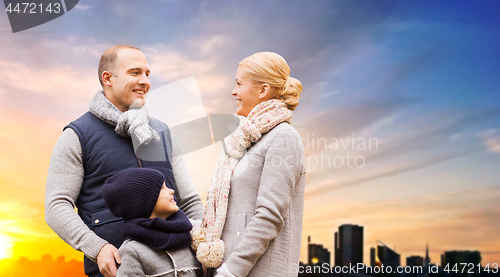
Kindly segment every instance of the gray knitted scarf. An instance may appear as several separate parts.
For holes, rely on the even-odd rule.
[[[107,123],[115,127],[115,132],[119,135],[125,137],[129,137],[133,136],[138,139],[140,144],[148,144],[152,141],[158,141],[160,138],[157,132],[148,124],[149,120],[149,113],[146,105],[139,107],[135,107],[131,106],[128,111],[122,112],[107,99],[102,91],[98,91],[90,102],[89,109],[92,114]]]

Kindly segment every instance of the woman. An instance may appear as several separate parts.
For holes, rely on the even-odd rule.
[[[202,226],[193,231],[193,247],[197,252],[197,259],[209,268],[218,268],[215,276],[259,276],[296,276],[294,269],[298,268],[301,239],[305,178],[304,153],[301,138],[290,124],[292,112],[298,104],[302,86],[298,80],[289,76],[290,69],[285,60],[276,53],[263,52],[252,55],[240,62],[236,76],[236,86],[232,92],[236,100],[236,112],[240,120],[238,128],[229,136],[224,139],[224,148],[213,174],[207,199]]]

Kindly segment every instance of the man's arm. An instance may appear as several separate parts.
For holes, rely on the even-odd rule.
[[[72,129],[67,128],[63,133],[55,145],[51,158],[46,184],[45,207],[45,218],[47,223],[52,229],[56,233],[67,243],[75,249],[83,252],[92,261],[97,262],[97,258],[100,251],[108,242],[104,240],[91,231],[74,210],[76,200],[80,192],[83,181],[84,173],[81,145],[77,135]]]
[[[204,207],[200,197],[193,184],[187,168],[183,160],[181,150],[179,145],[175,138],[176,137],[171,137],[172,144],[172,167],[176,184],[176,195],[179,202],[179,207],[188,217],[193,222],[193,226],[200,225],[204,210]]]

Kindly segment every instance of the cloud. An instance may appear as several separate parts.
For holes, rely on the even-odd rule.
[[[351,6],[336,2],[316,2],[309,5],[292,4],[284,5],[265,1],[259,4],[264,12],[255,14],[247,12],[254,6],[249,3],[239,3],[235,5],[230,2],[224,1],[215,3],[201,2],[201,7],[192,7],[190,21],[185,27],[173,34],[172,40],[177,38],[177,43],[155,43],[147,55],[154,70],[158,69],[162,81],[172,81],[195,75],[198,80],[207,105],[219,112],[235,111],[229,93],[233,86],[237,63],[247,56],[260,51],[274,51],[286,58],[292,69],[292,76],[297,77],[304,82],[305,92],[298,113],[302,110],[306,113],[318,108],[315,104],[308,105],[315,94],[328,93],[330,91],[314,91],[314,84],[327,82],[331,86],[338,79],[345,79],[344,69],[356,61],[368,57],[378,50],[373,47],[374,32],[378,37],[382,34],[372,31],[383,28],[388,15],[397,7],[396,3],[380,4],[366,3],[370,8],[352,9]],[[272,16],[277,9],[285,16]],[[177,8],[181,14],[186,11],[183,5]],[[332,99],[322,99],[323,103],[331,103]],[[169,25],[164,23],[164,28],[169,29]],[[178,34],[183,33],[184,37],[178,38]],[[332,71],[336,79],[331,79]]]
[[[38,114],[48,118],[67,114],[75,116],[82,113],[87,109],[89,100],[98,89],[94,75],[89,72],[85,73],[76,71],[70,66],[58,66],[42,68],[35,68],[31,66],[0,60],[0,72],[8,81],[0,89],[0,105],[3,110],[18,111],[24,111],[25,113]],[[74,113],[75,109],[79,112]]]
[[[450,109],[426,114],[412,119],[401,122],[396,127],[397,132],[390,137],[386,138],[386,141],[380,142],[391,146],[386,147],[381,151],[374,153],[373,160],[377,160],[389,158],[392,156],[406,155],[413,151],[430,149],[434,146],[448,142],[449,138],[456,135],[458,133],[468,129],[472,129],[482,122],[500,115],[500,108],[495,108],[491,109],[481,110],[472,109],[466,112],[454,109]],[[471,143],[469,137],[469,149],[476,149],[473,151],[478,151],[477,144]],[[449,144],[458,146],[460,142],[454,140]],[[439,118],[442,120],[431,120],[434,118]],[[446,149],[441,146],[441,151]],[[451,150],[456,151],[456,149]]]
[[[494,129],[489,129],[489,130],[475,134],[480,138],[481,138],[484,144],[488,149],[490,152],[495,153],[500,153],[500,130]]]
[[[363,218],[363,220],[373,223],[384,220],[400,220],[412,224],[419,225],[411,222],[416,219],[421,220],[439,220],[440,217],[446,214],[450,216],[469,212],[468,210],[476,211],[478,214],[484,210],[490,209],[496,207],[493,211],[495,214],[498,210],[495,204],[496,197],[500,196],[500,188],[494,187],[486,187],[436,194],[429,194],[392,199],[384,199],[368,201],[357,201],[346,203],[341,203],[334,201],[317,209],[307,211],[311,213],[305,216],[310,223],[320,225],[329,225],[328,220],[341,220],[348,217],[357,218]],[[490,218],[490,223],[500,224],[490,217],[481,217],[481,220]],[[312,204],[309,200],[307,204]]]
[[[7,113],[3,110],[0,116],[0,151],[2,154],[0,158],[0,182],[2,185],[0,188],[0,197],[3,199],[23,199],[30,202],[43,202],[44,186],[52,149],[58,137],[62,132],[62,128],[66,122],[57,120],[49,121],[43,118],[39,118],[35,115],[27,116],[23,114],[15,113]]]
[[[371,181],[415,170],[423,168],[437,164],[459,157],[471,154],[476,152],[478,150],[467,153],[468,152],[451,155],[446,155],[442,157],[433,157],[433,159],[428,159],[422,162],[415,162],[407,164],[388,166],[384,168],[380,168],[375,171],[362,173],[347,179],[336,181],[323,182],[319,185],[313,187],[309,186],[305,193],[306,197],[310,197],[318,195],[322,195],[326,192],[333,192],[336,190],[361,184],[365,182]]]
[[[54,236],[48,231],[50,230],[46,224],[45,221],[43,202],[34,203],[30,203],[8,200],[3,200],[0,204],[0,215],[2,228],[1,230],[2,234],[9,236],[16,241],[31,240],[35,238],[44,238]],[[42,230],[46,232],[39,232]]]
[[[379,97],[375,99],[363,100],[347,106],[334,106],[322,111],[316,113],[307,117],[302,116],[298,121],[296,125],[302,132],[316,133],[317,135],[325,137],[342,137],[362,130],[385,118],[389,117],[400,111],[404,108],[414,103],[411,99],[406,99],[397,95],[395,96]]]
[[[465,113],[451,109],[447,111],[432,113],[408,120],[403,119],[402,116],[391,122],[389,130],[386,125],[381,131],[372,128],[373,122],[368,122],[376,117],[376,113],[371,114],[372,105],[366,105],[367,113],[373,115],[366,118],[367,123],[357,129],[355,136],[345,135],[339,139],[353,140],[346,149],[334,150],[325,147],[312,149],[312,143],[319,144],[321,138],[329,139],[329,137],[321,137],[322,134],[328,134],[334,127],[326,120],[318,120],[321,124],[316,125],[312,124],[307,128],[317,128],[319,136],[311,138],[308,132],[305,143],[307,156],[306,160],[313,169],[308,174],[308,186],[305,194],[309,197],[320,196],[327,192],[358,185],[371,181],[436,165],[457,158],[483,151],[484,147],[476,141],[475,137],[466,136],[459,140],[449,140],[452,135],[472,129],[479,124],[500,114],[500,109],[480,110],[482,111],[471,110]],[[353,169],[347,167],[345,163],[340,167],[321,164],[317,166],[311,163],[326,157],[332,159],[337,156],[345,158],[348,153],[353,157],[362,156],[365,161],[363,168],[359,169],[353,175]],[[374,138],[378,141],[376,149],[357,150],[350,147],[360,147],[353,142],[355,138],[367,140]],[[477,135],[491,143],[492,137],[497,135],[495,130]],[[341,117],[347,119],[341,123],[349,128],[349,117]],[[366,132],[363,128],[372,129],[370,132]],[[431,120],[434,118],[441,118],[442,120]],[[391,109],[379,109],[385,111]]]
[[[142,47],[144,52],[147,57],[152,73],[151,77],[154,78],[156,84],[168,83],[193,76],[197,78],[196,79],[205,103],[205,107],[208,113],[233,113],[234,109],[229,108],[229,103],[233,100],[230,91],[234,83],[233,79],[234,75],[228,74],[222,71],[219,66],[218,54],[220,45],[230,45],[231,41],[227,38],[221,35],[212,37],[205,40],[196,39],[187,42],[187,47],[183,51],[179,51],[162,44]],[[234,65],[236,71],[237,64]]]
[[[89,5],[85,5],[79,4],[74,7],[74,8],[81,11],[85,11],[91,8],[93,8]]]
[[[371,52],[353,53],[343,58],[350,60],[349,65],[332,65],[327,70],[335,73],[329,80],[325,78],[319,85],[307,88],[302,95],[300,104],[295,113],[295,123],[300,132],[314,132],[325,137],[341,137],[355,133],[371,131],[375,125],[383,124],[401,115],[403,111],[421,109],[428,104],[428,100],[421,96],[413,96],[405,92],[405,83],[431,68],[439,55],[432,51],[428,51],[403,58],[393,63],[384,62],[382,57],[385,50],[384,46],[376,46]],[[362,47],[353,44],[353,48]],[[338,91],[342,93],[333,93]]]
[[[89,73],[82,76],[79,72],[75,70],[70,66],[56,66],[49,68],[36,68],[18,63],[8,62],[10,61],[0,60],[0,73],[8,79],[7,88],[3,87],[1,93],[5,96],[11,91],[21,92],[25,91],[51,98],[62,97],[60,96],[71,97],[67,103],[71,105],[74,101],[82,100],[83,96],[88,96],[89,93],[83,93],[89,88],[96,87],[94,75]]]
[[[94,93],[101,88],[97,78],[97,65],[101,54],[99,48],[107,49],[105,45],[97,43],[92,39],[70,36],[52,38],[36,37],[30,41],[30,36],[0,36],[0,43],[6,46],[0,54],[0,72],[6,81],[0,89],[0,107],[4,110],[15,112],[23,111],[27,114],[34,114],[47,118],[64,118],[73,119],[85,112],[88,108],[88,104]]]
[[[31,113],[39,113],[49,117],[57,112],[67,114],[69,118],[75,118],[87,110],[88,104],[94,93],[101,88],[98,82],[96,71],[100,56],[112,44],[98,43],[92,38],[79,37],[70,35],[51,39],[37,38],[33,41],[29,41],[26,37],[19,36],[12,40],[7,42],[5,37],[0,38],[0,43],[8,46],[0,54],[0,72],[8,82],[0,90],[0,105],[8,109],[23,109]],[[151,45],[138,45],[147,57],[152,71],[151,75],[153,88],[175,81],[192,76],[196,77],[208,111],[214,113],[234,113],[230,91],[233,85],[237,62],[232,65],[232,72],[228,73],[224,72],[220,62],[228,52],[220,49],[230,49],[235,46],[234,41],[224,34],[218,34],[212,36],[189,38],[178,44],[186,46],[180,50],[162,43]]]

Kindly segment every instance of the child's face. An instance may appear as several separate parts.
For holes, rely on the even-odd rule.
[[[158,217],[165,219],[166,219],[174,213],[178,211],[179,209],[175,201],[174,200],[174,190],[170,189],[171,188],[166,187],[165,183],[164,183],[161,190],[156,204],[152,213],[151,218]]]

